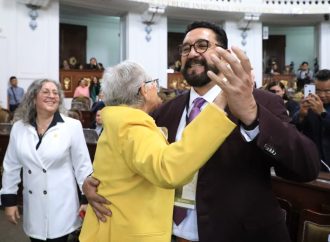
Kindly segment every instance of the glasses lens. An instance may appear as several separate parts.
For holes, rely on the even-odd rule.
[[[195,42],[194,47],[196,52],[201,53],[202,53],[206,52],[209,46],[209,42],[206,40],[197,40],[199,41]]]
[[[154,81],[156,85],[158,93],[160,90],[159,79],[155,79]]]
[[[185,56],[189,54],[191,47],[189,44],[187,44],[179,46],[179,51],[180,55],[181,55]]]

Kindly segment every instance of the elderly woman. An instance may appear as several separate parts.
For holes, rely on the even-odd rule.
[[[3,164],[4,168],[2,184],[1,198],[2,204],[5,208],[5,213],[9,221],[16,224],[20,218],[17,203],[17,193],[21,170],[23,175],[23,225],[25,233],[30,237],[31,241],[47,241],[66,242],[69,234],[81,226],[81,222],[78,214],[80,209],[77,188],[77,181],[80,188],[85,178],[92,173],[92,167],[81,124],[78,120],[63,116],[59,111],[63,100],[63,95],[57,82],[46,79],[34,81],[28,89],[20,106],[15,115],[16,121],[11,129],[10,139]]]
[[[186,127],[181,141],[169,145],[165,136],[161,129],[157,127],[153,119],[147,114],[157,107],[160,102],[158,95],[158,83],[151,80],[142,67],[133,62],[126,61],[105,71],[103,78],[102,88],[107,106],[101,112],[103,123],[103,131],[99,139],[94,162],[94,176],[101,181],[97,192],[112,201],[111,208],[113,216],[104,223],[99,222],[91,207],[88,206],[80,237],[80,242],[170,242],[174,199],[174,187],[187,183],[195,173],[208,159],[216,150],[233,130],[235,126],[226,116],[224,111],[225,101],[222,96],[217,97],[215,101],[218,106],[212,103],[207,105],[199,115]]]

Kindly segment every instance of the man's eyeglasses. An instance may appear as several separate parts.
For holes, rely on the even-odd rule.
[[[316,94],[320,94],[324,93],[326,95],[330,95],[330,89],[320,90],[322,89],[316,89]]]
[[[51,94],[56,97],[60,96],[59,95],[58,91],[43,90],[40,90],[40,92],[42,95],[43,96],[50,97],[51,95]]]
[[[269,91],[275,94],[280,92],[280,90],[276,90],[270,89]]]
[[[159,79],[154,79],[152,80],[144,81],[144,83],[145,85],[151,83],[155,83],[157,90],[158,93],[160,90]],[[139,95],[141,88],[139,88],[138,91],[137,95]]]
[[[200,54],[205,53],[212,44],[216,45],[214,46],[220,46],[221,48],[221,45],[216,43],[211,43],[210,41],[202,39],[199,39],[201,40],[197,40],[194,44],[184,44],[179,46],[179,52],[181,56],[185,56],[189,55],[190,51],[191,51],[191,47],[193,47],[195,51],[196,52]]]

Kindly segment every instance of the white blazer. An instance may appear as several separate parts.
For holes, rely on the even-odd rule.
[[[47,130],[37,151],[36,146],[39,140],[35,127],[25,124],[21,121],[17,121],[13,126],[11,131],[10,138],[3,164],[4,168],[1,194],[17,194],[21,168],[23,168],[23,226],[25,233],[29,236],[37,239],[46,240],[46,238],[56,238],[70,233],[78,228],[82,224],[78,215],[79,206],[77,182],[81,190],[82,183],[87,176],[92,173],[92,165],[83,132],[81,123],[77,120],[61,115],[64,122],[59,122],[54,126]]]

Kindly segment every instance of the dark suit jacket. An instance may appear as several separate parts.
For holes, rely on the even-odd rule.
[[[260,133],[253,142],[246,142],[241,135],[237,119],[228,112],[229,118],[238,125],[238,126],[206,164],[199,170],[196,198],[197,217],[200,242],[241,242],[248,241],[279,242],[290,241],[286,230],[284,218],[272,190],[270,168],[274,167],[277,175],[291,180],[304,182],[314,180],[319,172],[319,159],[317,149],[313,142],[297,131],[295,127],[289,123],[289,118],[281,98],[264,91],[255,90],[254,95],[258,105],[258,114]],[[189,97],[188,92],[166,103],[152,114],[158,126],[164,126],[168,128],[170,142],[174,141],[181,116]]]
[[[308,137],[312,139],[318,147],[320,156],[323,161],[327,163],[328,166],[330,166],[330,104],[324,105],[326,112],[325,117],[322,117],[315,113],[310,109],[308,113],[303,122],[299,123],[299,112],[296,113],[293,118],[293,121],[296,125],[298,129],[302,132]],[[322,170],[328,171],[325,166],[321,166]]]

